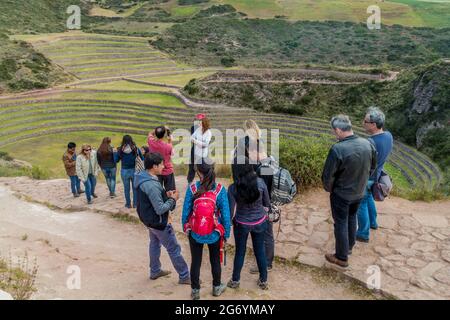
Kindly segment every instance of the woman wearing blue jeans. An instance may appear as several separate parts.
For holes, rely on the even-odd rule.
[[[233,164],[233,171],[236,175],[236,181],[229,187],[228,196],[230,204],[229,206],[233,216],[233,220],[236,253],[234,259],[234,264],[232,278],[228,283],[228,287],[237,289],[240,285],[240,275],[244,262],[248,237],[250,233],[252,239],[253,249],[256,259],[259,272],[258,286],[264,290],[268,290],[267,275],[267,262],[265,250],[265,234],[268,227],[268,220],[267,213],[270,207],[270,202],[268,190],[263,180],[257,176],[252,165],[245,161],[245,164]]]
[[[85,192],[88,204],[92,204],[92,197],[97,199],[97,195],[95,193],[96,182],[96,178],[100,170],[97,159],[97,155],[96,151],[92,149],[90,145],[84,144],[82,148],[80,155],[76,159],[76,173],[80,180],[84,182],[85,188]]]
[[[116,156],[116,162],[121,161],[121,175],[122,181],[124,185],[124,190],[126,202],[125,207],[128,208],[136,207],[137,195],[133,187],[136,162],[136,158],[138,157],[144,161],[144,158],[140,149],[136,145],[130,135],[124,135],[121,146],[118,149]],[[130,195],[132,187],[133,189],[133,202],[131,205],[131,199]]]
[[[97,152],[97,161],[100,166],[105,177],[105,178],[110,194],[111,199],[116,197],[115,191],[116,185],[116,163],[114,155],[114,150],[111,144],[111,138],[107,137],[103,139],[103,140]]]

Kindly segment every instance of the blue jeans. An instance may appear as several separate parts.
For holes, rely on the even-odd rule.
[[[161,245],[165,247],[173,265],[179,275],[179,279],[188,279],[190,276],[188,266],[181,253],[181,248],[177,241],[175,233],[172,226],[169,223],[164,230],[160,230],[149,228],[149,234],[150,242],[149,246],[150,266],[150,276],[157,276],[161,271],[161,264],[160,260],[161,250]]]
[[[348,261],[348,254],[355,244],[356,239],[357,219],[356,215],[361,201],[361,199],[351,201],[344,199],[333,193],[331,193],[330,198],[332,215],[334,222],[335,248],[336,252],[335,253],[336,258],[344,261]]]
[[[79,180],[78,176],[70,176],[71,188],[72,193],[75,194],[80,193],[81,189],[80,182],[80,178]]]
[[[264,282],[267,281],[267,262],[265,250],[265,244],[266,230],[268,227],[268,222],[266,221],[258,225],[253,226],[244,225],[239,223],[234,223],[235,251],[236,249],[234,260],[232,279],[234,281],[240,281],[240,276],[244,261],[246,252],[248,235],[251,234],[253,249],[256,259],[260,276],[259,275],[260,280]]]
[[[126,204],[127,208],[131,206],[131,201],[130,194],[132,188],[133,190],[133,206],[136,207],[137,197],[137,195],[135,191],[133,186],[134,180],[135,169],[121,169],[121,175],[122,181],[124,185],[124,189]]]
[[[106,168],[102,169],[102,171],[105,177],[108,188],[111,194],[115,193],[116,183],[116,167],[112,168]]]
[[[377,212],[371,188],[375,182],[373,180],[369,180],[364,198],[362,200],[357,214],[358,218],[358,228],[356,236],[364,239],[368,240],[370,235],[370,228],[378,228],[377,221]]]
[[[95,175],[89,174],[87,179],[88,180],[84,182],[85,190],[86,197],[88,202],[91,201],[92,197],[92,196],[95,192],[96,183],[97,183]]]

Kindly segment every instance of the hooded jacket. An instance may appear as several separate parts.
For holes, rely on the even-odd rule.
[[[124,169],[135,169],[136,161],[136,157],[139,157],[138,156],[143,160],[145,159],[144,158],[139,148],[136,148],[136,154],[133,150],[130,145],[126,145],[121,149],[118,150],[117,154],[115,154],[115,158],[116,162],[122,161],[122,165],[121,168]]]
[[[166,192],[159,181],[157,177],[152,176],[146,171],[142,171],[135,174],[134,183],[134,187],[137,193],[137,212],[141,221],[148,227],[160,230],[164,230],[167,226],[169,213],[175,209],[176,205],[175,199],[167,197]]]

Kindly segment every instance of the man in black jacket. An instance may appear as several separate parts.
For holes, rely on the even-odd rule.
[[[348,267],[348,256],[351,252],[356,240],[357,220],[356,214],[360,203],[363,197],[368,179],[371,174],[376,168],[376,151],[373,145],[367,140],[356,136],[353,132],[351,123],[349,117],[344,115],[339,115],[331,119],[331,125],[335,135],[339,141],[333,145],[329,152],[323,171],[322,178],[323,185],[325,190],[330,193],[331,210],[334,221],[334,231],[336,243],[336,254],[326,254],[325,257],[328,262],[344,267]]]

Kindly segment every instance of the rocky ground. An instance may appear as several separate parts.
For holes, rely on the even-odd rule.
[[[122,196],[112,200],[107,197],[106,187],[100,183],[98,191],[99,197],[92,206],[86,206],[84,198],[73,199],[69,191],[68,180],[35,181],[27,178],[0,178],[2,205],[0,213],[2,239],[0,249],[5,250],[8,245],[16,251],[26,249],[39,257],[41,273],[38,283],[39,290],[33,298],[119,298],[184,299],[189,297],[189,289],[178,289],[175,274],[167,281],[150,282],[147,278],[147,236],[144,228],[138,224],[123,223],[136,215],[134,211],[123,208]],[[378,266],[381,271],[381,291],[400,299],[450,299],[450,201],[444,201],[431,203],[413,202],[397,198],[393,198],[378,204],[380,229],[372,232],[370,244],[356,243],[348,270],[337,270],[345,276],[365,284],[373,267]],[[281,224],[274,224],[277,257],[300,263],[300,267],[278,262],[270,277],[271,290],[263,293],[255,287],[256,276],[248,274],[248,268],[253,259],[247,259],[243,287],[240,291],[226,294],[224,298],[241,299],[337,299],[374,298],[365,291],[355,290],[355,286],[339,277],[323,278],[330,266],[324,262],[323,253],[333,251],[334,243],[333,229],[327,194],[319,190],[300,196],[292,203],[284,207]],[[88,279],[83,290],[75,292],[65,289],[66,267],[68,263],[81,265]],[[174,223],[176,230],[181,230],[180,221],[182,198],[175,213]],[[47,205],[46,207],[28,203],[10,196],[11,191],[24,199]],[[177,177],[177,186],[184,191],[186,186],[183,177]],[[179,235],[186,257],[189,252],[186,239]],[[229,256],[228,266],[224,270],[224,278],[228,279],[232,268]],[[117,221],[93,212],[120,215]],[[211,281],[207,262],[203,274],[204,280]],[[26,242],[20,239],[24,233],[33,235]],[[165,264],[169,267],[168,258],[164,255]],[[56,213],[47,207],[61,210]],[[212,298],[208,289],[207,298]],[[305,265],[316,267],[305,269]]]

